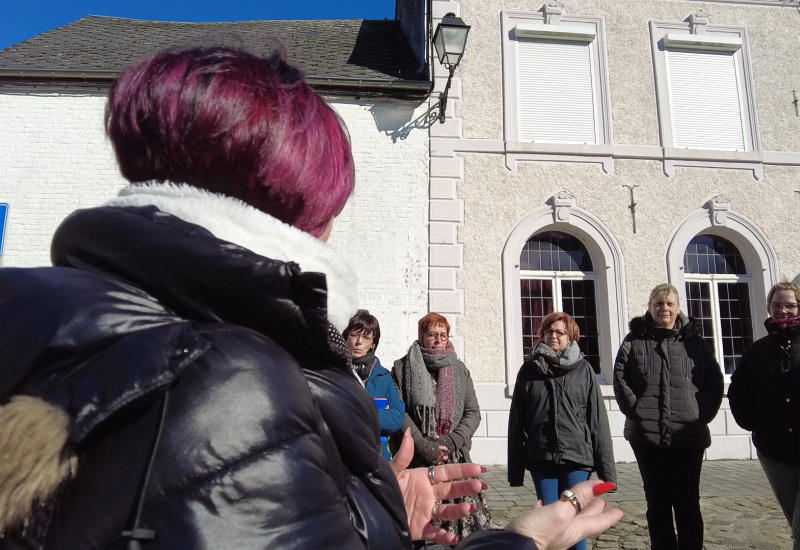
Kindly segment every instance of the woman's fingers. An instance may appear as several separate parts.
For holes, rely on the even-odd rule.
[[[475,509],[475,505],[463,502],[464,503],[452,504],[438,504],[438,516],[441,521],[453,521],[459,519],[466,518]]]
[[[449,500],[462,497],[468,495],[475,495],[489,488],[488,484],[477,479],[469,479],[443,483],[437,483],[433,489],[437,500]]]
[[[432,541],[439,545],[446,546],[450,546],[458,542],[458,537],[452,533],[428,523],[423,530],[422,536],[422,540]]]
[[[413,457],[414,451],[414,442],[412,437],[410,434],[410,427],[405,432],[399,449],[390,463],[390,465],[396,476],[408,468]]]
[[[601,480],[588,480],[575,485],[572,489],[584,509],[595,498],[595,487],[597,487],[599,492],[605,490],[605,493],[612,488],[605,482]]]
[[[625,514],[621,510],[614,508],[609,509],[604,507],[603,503],[599,501],[594,501],[575,519],[575,523],[581,539],[598,535],[604,532],[623,518]]]
[[[437,483],[475,477],[487,471],[486,468],[474,463],[466,463],[464,464],[449,464],[437,466],[434,472]]]

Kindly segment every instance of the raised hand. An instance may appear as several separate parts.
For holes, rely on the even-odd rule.
[[[434,506],[437,506],[438,518],[443,521],[449,521],[466,517],[474,510],[474,505],[466,503],[456,504],[437,504],[437,501],[448,500],[478,493],[489,488],[487,484],[476,479],[464,479],[478,476],[487,470],[476,464],[452,464],[433,466],[434,484],[430,480],[428,468],[420,468],[408,469],[414,453],[414,442],[407,429],[404,435],[402,443],[391,464],[397,478],[404,499],[411,535],[414,540],[429,540],[441,545],[452,545],[459,541],[456,536],[432,524]]]

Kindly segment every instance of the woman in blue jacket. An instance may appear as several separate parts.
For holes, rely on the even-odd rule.
[[[380,447],[387,460],[392,459],[387,437],[401,429],[405,418],[405,406],[396,389],[390,372],[381,365],[379,360],[374,354],[380,339],[380,328],[378,320],[365,309],[359,309],[351,319],[343,334],[352,355],[352,362],[356,373],[368,392],[375,400],[379,418],[381,435]]]

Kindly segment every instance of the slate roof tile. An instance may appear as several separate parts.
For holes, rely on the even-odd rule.
[[[0,68],[23,69],[121,71],[141,59],[168,48],[200,46],[216,46],[239,47],[258,55],[266,55],[276,47],[276,40],[283,44],[291,60],[303,68],[310,78],[328,78],[372,79],[390,81],[427,81],[425,70],[418,74],[419,64],[397,20],[264,21],[198,23],[162,22],[95,16],[88,16],[0,51]]]

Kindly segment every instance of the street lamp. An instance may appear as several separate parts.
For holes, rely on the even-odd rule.
[[[444,123],[447,96],[453,75],[463,56],[470,27],[452,13],[447,13],[437,27],[433,39],[434,46],[440,63],[449,69],[449,76],[444,90],[440,95],[440,113],[438,117],[440,123]]]

